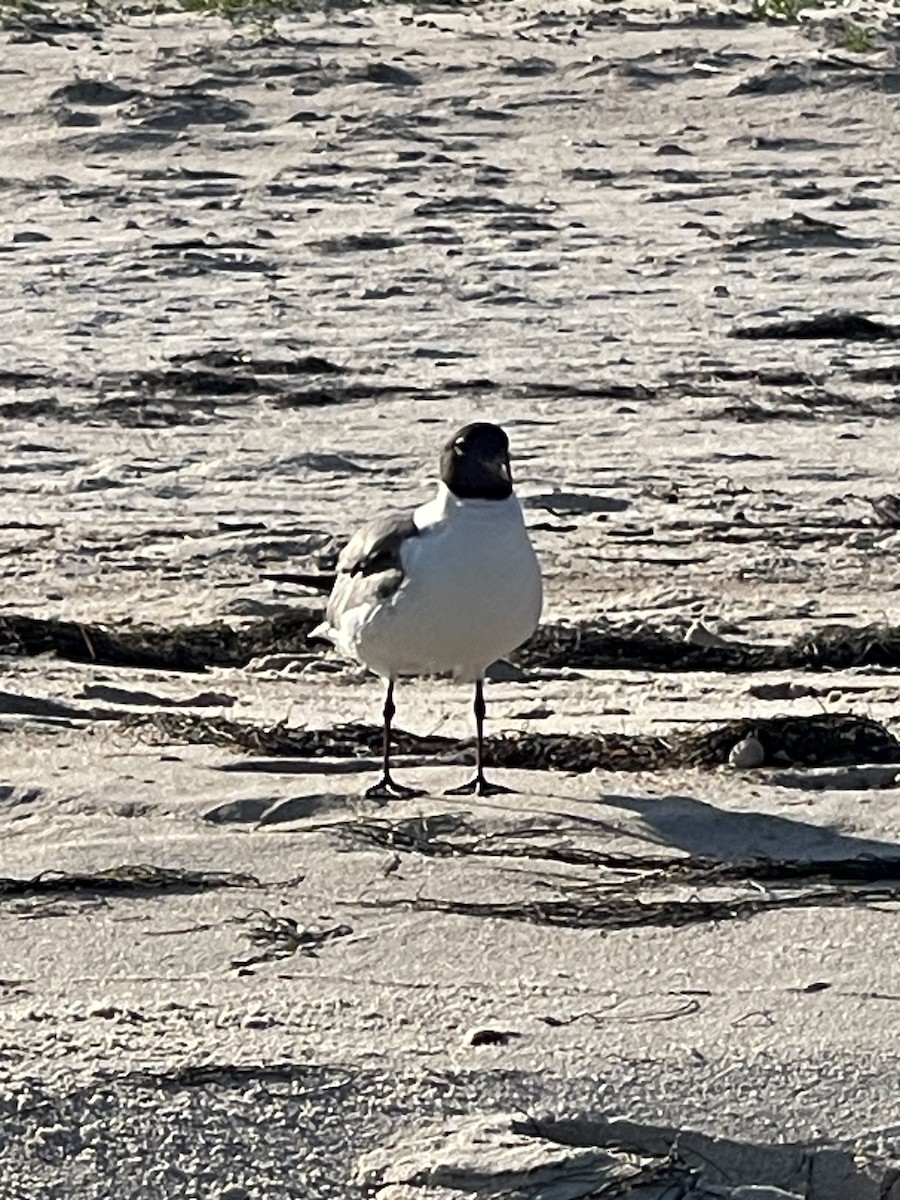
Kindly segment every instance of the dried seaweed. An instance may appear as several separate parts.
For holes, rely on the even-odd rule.
[[[861,761],[900,762],[900,743],[879,721],[852,713],[823,713],[809,716],[781,716],[763,719],[739,718],[708,730],[693,730],[679,734],[676,751],[680,764],[690,766],[713,766],[725,763],[734,745],[748,736],[756,737],[765,753],[764,764],[783,762],[807,765],[840,765]]]
[[[606,872],[602,885],[620,888],[677,885],[695,887],[751,882],[782,885],[811,880],[832,884],[900,882],[900,855],[816,860],[784,860],[764,858],[724,861],[703,856],[635,854],[595,849],[558,838],[562,832],[583,837],[584,828],[534,827],[482,834],[460,814],[435,814],[408,818],[363,817],[327,823],[307,828],[306,832],[326,832],[354,845],[439,857],[523,858],[533,861],[594,868]]]
[[[792,395],[783,395],[781,402],[758,402],[749,398],[741,398],[704,414],[705,419],[731,419],[740,424],[757,424],[775,420],[810,421],[833,416],[844,421],[848,416],[894,418],[900,410],[900,399],[893,393],[862,396],[821,388]]]
[[[859,761],[900,762],[900,743],[877,720],[848,713],[831,713],[811,716],[787,716],[761,719],[745,718],[733,720],[710,729],[677,731],[665,739],[617,734],[556,735],[528,733],[490,738],[490,760],[494,766],[525,769],[558,769],[581,773],[598,768],[614,770],[638,770],[686,767],[712,767],[725,764],[734,745],[751,735],[761,743],[765,756],[762,764],[841,765]]]
[[[900,627],[874,624],[860,627],[833,624],[800,636],[788,644],[756,644],[739,642],[710,646],[685,642],[680,634],[644,627],[618,632],[601,619],[576,623],[543,625],[513,657],[518,664],[529,667],[592,669],[652,669],[674,671],[709,671],[742,672],[768,670],[841,668],[866,665],[900,666]]]
[[[779,860],[756,858],[728,862],[694,855],[631,854],[598,849],[559,838],[561,833],[584,838],[584,825],[534,827],[483,834],[456,813],[392,821],[385,818],[355,819],[317,827],[359,844],[440,857],[469,855],[492,858],[527,859],[538,874],[532,886],[555,893],[547,898],[533,895],[510,901],[422,897],[361,901],[365,907],[399,908],[575,928],[677,927],[707,921],[743,919],[765,911],[790,908],[900,902],[900,855],[816,860]],[[543,874],[539,864],[561,864],[583,868],[576,879],[557,872]],[[585,867],[596,869],[596,877],[584,876]]]
[[[482,838],[462,814],[440,813],[393,820],[378,817],[345,820],[308,827],[303,832],[326,832],[354,844],[377,848],[419,853],[429,857],[448,857],[460,854],[502,854],[501,850],[493,851],[487,848],[486,839]]]
[[[214,349],[195,355],[175,355],[166,367],[148,369],[127,375],[109,376],[102,382],[103,389],[116,389],[113,395],[96,406],[100,413],[128,425],[154,425],[180,423],[195,413],[214,415],[228,407],[259,399],[279,408],[315,407],[362,401],[373,402],[390,397],[428,397],[433,400],[458,393],[497,387],[488,379],[448,381],[438,393],[408,384],[346,379],[347,369],[319,355],[301,355],[294,358],[255,358],[247,351]]]
[[[245,666],[251,659],[265,653],[310,652],[305,639],[321,618],[318,612],[303,607],[290,612],[257,620],[237,629],[222,622],[162,629],[143,625],[122,625],[117,628],[9,613],[0,615],[0,652],[11,655],[35,655],[53,652],[64,659],[118,666],[201,672],[209,666]]]
[[[233,960],[232,967],[245,968],[264,962],[276,961],[291,957],[295,954],[315,958],[323,945],[335,939],[350,935],[353,931],[349,925],[341,924],[326,929],[310,928],[302,925],[295,919],[285,916],[275,916],[264,910],[260,910],[263,920],[251,926],[246,934],[253,945],[261,948],[260,952],[247,958]]]
[[[297,390],[295,382],[300,377],[330,378],[342,374],[343,368],[318,355],[302,355],[290,358],[256,358],[244,351],[217,349],[194,355],[175,355],[167,367],[143,370],[126,376],[109,376],[101,383],[101,390],[115,389],[113,394],[100,400],[94,412],[129,427],[157,427],[170,425],[203,423],[220,414],[223,406],[246,403],[251,397],[277,400],[296,405],[317,405],[340,402],[342,397],[329,387],[314,386],[306,392]]]
[[[34,420],[41,417],[58,416],[62,407],[57,399],[52,396],[46,396],[31,400],[19,400],[7,402],[0,404],[0,417],[9,420]],[[0,385],[2,385],[2,378],[0,378]]]
[[[236,372],[250,379],[257,391],[259,387],[255,377],[261,375],[270,375],[278,377],[296,375],[332,375],[344,373],[346,369],[319,355],[304,354],[293,357],[254,357],[251,352],[243,350],[215,348],[203,352],[173,355],[170,361],[175,368],[203,368],[216,372]],[[144,378],[151,373],[144,372]]]
[[[875,888],[850,886],[832,887],[809,886],[783,894],[755,891],[752,895],[733,898],[669,897],[659,900],[644,900],[632,894],[596,889],[557,887],[566,894],[556,899],[502,901],[473,901],[456,898],[449,900],[419,896],[408,899],[358,901],[362,906],[518,921],[534,924],[579,929],[621,929],[639,927],[680,927],[703,922],[745,919],[763,912],[806,907],[827,907],[892,902],[900,902],[900,881]]]
[[[731,749],[748,735],[758,739],[765,753],[763,765],[837,766],[855,762],[900,762],[900,743],[882,724],[870,718],[848,713],[831,713],[818,715],[736,719],[707,730],[676,731],[666,738],[616,733],[548,734],[530,732],[487,738],[487,760],[495,766],[528,770],[558,770],[581,773],[597,769],[632,771],[686,767],[712,767],[726,763]],[[123,723],[128,728],[146,730],[165,742],[179,741],[224,746],[259,754],[305,757],[353,757],[379,754],[382,728],[363,724],[342,724],[329,729],[294,729],[282,724],[267,729],[249,723],[168,711],[129,716]],[[437,735],[418,736],[396,728],[393,739],[398,753],[422,756],[456,755],[466,752],[467,742]]]
[[[353,757],[381,754],[382,727],[357,723],[340,724],[329,729],[299,729],[280,724],[267,728],[219,717],[212,718],[172,711],[131,715],[122,722],[125,728],[146,731],[165,743],[179,741],[191,744],[210,744],[258,754],[305,757]],[[437,735],[417,735],[395,728],[392,732],[394,745],[399,753],[419,755],[434,754],[456,749],[466,745],[454,739]]]
[[[799,248],[846,248],[872,245],[871,241],[848,234],[837,224],[798,212],[787,218],[771,218],[753,222],[738,231],[732,245],[733,250],[739,252],[755,251],[760,252]],[[879,326],[867,318],[850,313],[835,313],[775,323],[763,327],[765,333],[753,328],[731,330],[730,337],[819,338],[851,338],[868,340],[889,335],[870,332]]]
[[[900,496],[893,494],[886,494],[879,497],[870,498],[870,503],[880,523],[890,528],[900,528]]]
[[[809,635],[800,635],[790,646],[791,661],[788,666],[802,665],[814,669],[840,669],[864,665],[871,666],[894,667],[900,665],[900,627],[873,625],[857,628],[834,624]]]
[[[543,625],[512,657],[526,668],[625,669],[741,672],[770,670],[840,668],[865,665],[900,667],[900,627],[874,624],[861,627],[831,625],[801,636],[788,644],[734,642],[709,646],[685,641],[682,633],[639,625],[615,629],[602,619]],[[128,667],[196,671],[212,666],[243,666],[263,654],[308,654],[325,649],[323,643],[307,639],[321,619],[321,611],[301,606],[281,614],[233,626],[222,622],[166,628],[127,624],[116,627],[43,618],[13,613],[0,614],[0,652],[12,655],[34,655],[53,652],[63,659]],[[297,577],[320,586],[318,575]]]
[[[749,646],[743,642],[725,646],[702,646],[686,642],[681,634],[644,627],[622,630],[613,629],[606,621],[593,619],[574,623],[542,624],[535,633],[512,657],[519,664],[527,667],[607,669],[723,670],[738,671],[766,669],[775,648],[768,646]]]
[[[900,364],[880,364],[858,367],[851,367],[848,371],[850,377],[860,382],[869,383],[886,383],[895,384],[900,383]]]
[[[844,340],[867,341],[900,339],[900,328],[852,312],[834,312],[775,322],[753,327],[740,327],[730,330],[729,337],[745,339],[769,339]],[[804,218],[808,223],[811,218]]]
[[[309,1091],[311,1076],[316,1071],[305,1061],[269,1061],[248,1063],[218,1062],[188,1063],[174,1067],[170,1070],[143,1068],[125,1072],[98,1067],[97,1078],[116,1087],[151,1088],[174,1092],[182,1089],[197,1087],[207,1089],[215,1087],[226,1089],[237,1088],[244,1090],[251,1084],[282,1085],[288,1090]],[[323,1077],[314,1084],[316,1093],[333,1093],[352,1088],[358,1081],[357,1072],[329,1066]]]
[[[168,868],[142,864],[126,864],[94,872],[77,872],[47,871],[27,879],[0,877],[0,898],[17,898],[40,895],[58,895],[79,892],[118,896],[137,896],[149,894],[186,894],[225,888],[254,888],[262,885],[254,875],[233,872],[195,871],[179,868]]]

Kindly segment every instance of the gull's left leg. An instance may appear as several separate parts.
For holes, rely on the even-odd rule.
[[[513,790],[502,785],[494,784],[486,780],[483,771],[483,731],[486,709],[483,688],[483,679],[478,679],[475,685],[474,711],[476,727],[476,773],[473,779],[458,787],[446,790],[446,795],[459,795],[474,794],[480,796],[489,796],[499,794],[509,794]]]

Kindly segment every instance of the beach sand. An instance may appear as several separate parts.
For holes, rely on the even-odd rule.
[[[900,68],[888,4],[860,13],[874,40],[866,54],[847,49],[845,17],[776,24],[690,7],[511,3],[344,11],[232,24],[216,15],[35,8],[5,15],[0,90],[4,350],[0,364],[3,520],[0,967],[0,1193],[4,1197],[449,1200],[462,1195],[562,1198],[595,1194],[737,1200],[889,1200],[900,1195],[900,973],[896,945],[900,813],[892,759],[900,594],[896,452]],[[466,776],[471,755],[471,691],[444,680],[402,683],[397,694],[399,728],[448,740],[405,744],[396,773],[429,795],[380,807],[360,798],[376,767],[381,684],[304,637],[324,597],[273,575],[327,573],[346,535],[377,511],[427,499],[444,438],[471,418],[502,422],[511,437],[516,481],[546,574],[545,620],[561,649],[529,653],[487,687],[489,729],[513,795],[475,801],[441,794]],[[559,630],[607,621],[604,652]],[[750,733],[762,765],[728,766],[729,752]],[[682,733],[725,730],[688,753]]]

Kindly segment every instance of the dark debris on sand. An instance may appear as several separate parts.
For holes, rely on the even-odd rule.
[[[179,742],[220,746],[256,754],[303,757],[354,757],[380,754],[382,742],[381,726],[352,723],[341,724],[329,729],[308,729],[291,728],[282,723],[268,728],[220,717],[200,717],[189,713],[163,711],[129,716],[123,723],[126,728],[145,732],[163,743]],[[456,739],[437,735],[414,735],[395,728],[393,732],[393,744],[399,754],[416,755],[438,754],[459,749],[463,744]]]
[[[448,857],[524,858],[532,861],[593,868],[605,872],[603,884],[617,889],[645,891],[649,887],[670,883],[694,888],[748,882],[785,885],[807,881],[831,884],[900,882],[900,855],[812,860],[788,860],[757,858],[727,861],[699,855],[639,854],[599,849],[578,842],[596,833],[596,827],[577,821],[570,824],[530,822],[520,828],[488,832],[479,829],[466,813],[436,813],[402,818],[368,815],[310,826],[304,832],[326,832],[357,848],[374,848],[437,858]]]
[[[11,655],[37,655],[52,652],[63,659],[114,666],[186,671],[201,671],[211,666],[244,666],[254,658],[270,652],[291,653],[310,652],[305,639],[322,617],[317,611],[299,607],[287,613],[250,622],[237,629],[222,622],[166,629],[137,624],[114,627],[8,613],[0,616],[0,653]]]
[[[351,935],[353,928],[345,923],[323,928],[306,926],[286,915],[274,915],[265,910],[257,910],[246,931],[246,936],[257,951],[245,958],[233,960],[232,967],[244,969],[266,962],[278,961],[298,955],[315,958],[322,947],[333,940]]]
[[[499,902],[458,899],[449,900],[420,896],[407,900],[360,901],[364,906],[517,921],[543,925],[582,929],[620,929],[642,927],[680,927],[704,922],[743,919],[768,911],[813,907],[831,907],[892,902],[900,901],[900,883],[893,882],[876,887],[845,885],[839,887],[821,886],[795,887],[785,894],[768,887],[767,892],[727,899],[692,897],[688,899],[665,898],[660,900],[640,899],[632,895],[593,890],[581,886],[576,889],[560,884],[557,890],[568,893],[558,898]]]
[[[321,356],[308,354],[281,358],[256,358],[244,351],[219,349],[192,355],[176,355],[167,367],[140,371],[122,378],[108,378],[103,382],[104,397],[96,407],[96,414],[130,427],[151,427],[200,422],[210,419],[224,406],[260,398],[295,405],[318,406],[341,402],[344,398],[330,382],[345,369]],[[298,380],[311,378],[316,382],[298,387]]]
[[[864,315],[847,312],[835,312],[747,327],[738,327],[730,331],[729,337],[764,340],[779,339],[877,341],[882,340],[900,340],[900,327],[889,325]]]
[[[757,738],[765,751],[764,765],[838,766],[860,762],[900,762],[900,743],[877,721],[847,712],[808,716],[737,719],[707,730],[677,731],[666,737],[612,733],[558,734],[526,733],[489,737],[485,744],[489,764],[498,767],[583,773],[596,769],[635,771],[724,765],[733,747],[749,735]],[[377,755],[381,745],[381,726],[345,723],[330,729],[292,729],[280,724],[269,729],[245,722],[167,711],[126,718],[125,727],[146,732],[165,743],[180,742],[226,746],[249,753],[277,756],[344,758]],[[465,751],[468,743],[436,734],[419,736],[394,729],[394,745],[398,754],[454,758]]]
[[[879,393],[872,396],[864,396],[821,388],[813,388],[795,395],[784,394],[780,400],[759,402],[746,397],[739,398],[715,411],[704,414],[705,419],[731,419],[740,424],[760,424],[776,420],[805,421],[874,417],[889,419],[896,417],[900,411],[900,398],[892,392]]]
[[[870,498],[870,502],[880,524],[886,527],[895,529],[900,528],[900,496],[888,493],[878,497]]]
[[[727,763],[730,752],[743,739],[753,736],[762,744],[765,755],[762,765],[832,766],[858,762],[900,762],[900,743],[879,722],[853,714],[834,713],[811,716],[789,716],[759,719],[744,718],[726,722],[711,729],[679,731],[664,738],[618,734],[557,735],[528,733],[489,739],[491,764],[506,768],[563,770],[582,773],[597,768],[615,770],[652,770],[682,767],[714,767]]]
[[[0,900],[38,896],[58,896],[76,893],[122,897],[152,894],[184,894],[224,888],[257,888],[261,882],[253,875],[241,873],[212,871],[196,871],[139,864],[127,864],[93,872],[77,872],[47,871],[26,879],[0,877]]]
[[[422,819],[392,822],[380,817],[338,823],[327,828],[357,844],[435,856],[462,855],[529,859],[532,885],[543,894],[512,900],[422,897],[361,901],[366,907],[407,909],[583,929],[618,929],[653,926],[677,927],[704,922],[740,919],[779,909],[892,903],[900,899],[900,857],[800,861],[753,859],[725,862],[698,856],[637,855],[604,851],[572,843],[584,829],[535,828],[485,835],[462,822],[460,828],[431,830]],[[599,871],[596,881],[581,873],[576,880],[557,873],[541,876],[540,863],[573,865]],[[560,842],[560,832],[574,835]]]
[[[764,669],[771,663],[774,647],[737,643],[726,646],[701,646],[686,642],[680,634],[646,627],[636,627],[632,630],[615,630],[602,619],[541,625],[529,640],[511,656],[519,665],[530,668],[619,669],[720,670],[739,671]]]
[[[507,386],[484,376],[445,380],[437,388],[351,376],[350,369],[320,354],[300,353],[265,358],[239,348],[217,348],[191,354],[174,354],[165,365],[123,373],[108,372],[98,383],[100,396],[89,405],[61,404],[51,395],[0,404],[0,414],[17,417],[49,415],[76,423],[107,421],[129,428],[159,428],[207,424],[251,403],[261,402],[279,409],[309,408],[394,399],[427,399],[432,403],[505,390]],[[650,401],[656,394],[653,388],[612,379],[578,385],[540,380],[515,386],[515,393],[524,399],[615,399],[632,402]],[[49,374],[0,370],[0,387],[55,389],[59,381]]]
[[[713,646],[688,643],[680,632],[642,626],[614,629],[603,619],[544,625],[511,657],[525,668],[550,668],[738,672],[771,670],[838,669],[853,666],[900,667],[900,627],[881,625],[857,627],[833,625],[799,636],[790,644],[733,642]],[[232,626],[223,622],[165,628],[125,623],[116,627],[10,613],[0,614],[0,653],[26,656],[52,652],[65,659],[114,666],[196,671],[215,666],[245,667],[252,659],[268,654],[308,654],[324,649],[324,643],[307,639],[321,619],[321,610],[301,606],[284,613]]]
[[[799,636],[790,644],[755,644],[735,641],[724,645],[698,645],[687,642],[677,633],[642,626],[631,631],[613,630],[603,619],[575,623],[544,625],[512,657],[524,667],[591,669],[652,669],[657,670],[746,672],[767,670],[838,669],[854,666],[900,666],[900,627],[878,625],[859,627],[833,625]]]
[[[214,349],[196,354],[174,356],[165,367],[147,369],[122,376],[109,376],[102,382],[103,398],[91,411],[91,419],[106,418],[129,427],[156,427],[207,422],[230,408],[261,400],[277,408],[319,407],[394,397],[428,395],[429,400],[495,386],[490,380],[480,379],[447,382],[441,392],[406,385],[345,378],[348,369],[318,354],[303,354],[292,357],[262,358],[241,350]]]

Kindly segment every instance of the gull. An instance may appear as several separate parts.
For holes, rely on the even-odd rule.
[[[361,663],[387,682],[383,716],[383,768],[381,777],[365,794],[372,798],[407,797],[422,793],[394,782],[390,768],[390,742],[395,682],[402,677],[446,674],[475,684],[476,772],[471,781],[446,793],[488,795],[510,790],[486,781],[483,768],[484,682],[486,667],[518,647],[534,632],[542,611],[541,571],[513,487],[507,434],[498,425],[479,421],[461,428],[443,447],[436,496],[411,512],[386,514],[356,531],[340,555],[324,622],[313,634],[330,640],[342,654]]]

